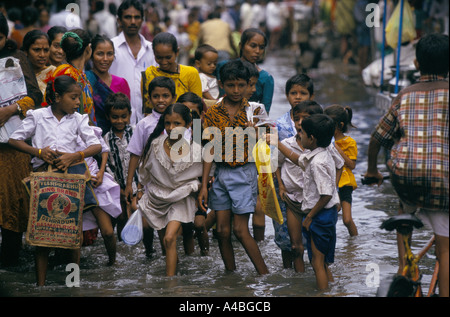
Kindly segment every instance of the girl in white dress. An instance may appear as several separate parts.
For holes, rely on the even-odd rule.
[[[176,274],[177,260],[176,242],[183,223],[193,223],[197,209],[196,202],[196,194],[199,189],[200,183],[198,178],[202,176],[202,150],[201,145],[184,138],[184,130],[190,128],[194,119],[199,118],[198,114],[181,103],[176,103],[169,106],[161,117],[154,131],[151,135],[144,150],[139,171],[139,184],[145,188],[143,196],[138,192],[137,198],[139,199],[138,206],[150,226],[157,230],[162,240],[166,253],[166,276],[172,276]]]
[[[112,175],[105,171],[107,162],[107,158],[110,150],[109,147],[102,138],[102,130],[100,127],[90,126],[99,140],[102,147],[101,158],[101,167],[94,157],[86,157],[85,161],[90,171],[93,188],[98,201],[98,206],[88,211],[83,214],[83,231],[85,232],[94,229],[99,228],[103,239],[108,256],[108,265],[114,265],[116,258],[116,240],[114,234],[114,230],[111,218],[117,218],[122,212],[120,201],[120,186],[115,181]],[[81,149],[85,148],[85,144],[79,136],[78,141],[78,148]]]

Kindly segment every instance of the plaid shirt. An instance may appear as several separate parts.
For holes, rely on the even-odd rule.
[[[394,99],[390,109],[380,121],[372,136],[384,147],[391,150],[387,164],[392,176],[392,183],[401,199],[416,206],[431,209],[448,210],[449,205],[449,83],[443,77],[431,76],[422,76],[419,82],[401,91],[398,96]]]

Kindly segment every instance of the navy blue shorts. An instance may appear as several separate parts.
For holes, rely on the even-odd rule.
[[[325,263],[329,264],[334,262],[334,258],[336,242],[336,236],[337,210],[335,206],[331,208],[322,210],[312,218],[312,222],[308,230],[303,228],[302,232],[307,242],[307,249],[310,262],[312,261],[312,256],[311,239],[313,240],[316,247],[321,253],[325,255]]]

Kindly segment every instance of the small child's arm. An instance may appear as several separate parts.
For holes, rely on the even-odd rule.
[[[318,201],[308,214],[306,215],[304,220],[303,221],[302,225],[308,230],[314,216],[326,206],[333,196],[329,195],[320,195],[320,197]]]
[[[338,152],[342,157],[344,161],[344,165],[351,170],[353,170],[356,166],[356,160],[354,160],[350,159],[340,147],[336,145],[335,147]]]
[[[301,155],[292,150],[292,148],[284,144],[278,140],[278,135],[279,134],[275,133],[273,134],[266,134],[266,141],[271,145],[273,145],[277,147],[282,153],[285,157],[291,160],[294,164],[299,165],[298,161],[299,161],[300,156]]]
[[[93,174],[92,177],[93,188],[100,186],[101,185],[103,181],[103,177],[106,169],[107,161],[109,153],[110,152],[104,152],[101,154],[102,158],[101,166],[99,166],[99,170],[95,176]]]
[[[197,198],[198,202],[198,204],[202,210],[202,211],[206,212],[208,207],[207,200],[208,202],[208,185],[210,177],[209,176],[212,166],[213,162],[205,161],[203,161],[202,183],[201,186],[200,191]]]
[[[131,203],[133,196],[133,191],[132,187],[133,179],[135,173],[137,169],[139,164],[140,156],[137,155],[130,152],[130,158],[128,172],[126,183],[125,194],[125,196],[127,203]]]
[[[277,179],[279,187],[279,193],[280,199],[284,201],[284,196],[286,192],[286,189],[282,180],[281,175],[281,169],[282,168],[278,167],[275,173],[274,173]]]
[[[206,99],[211,100],[215,100],[217,99],[213,97],[209,91],[204,91],[202,94],[203,98]]]

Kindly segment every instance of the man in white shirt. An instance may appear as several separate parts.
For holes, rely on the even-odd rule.
[[[141,84],[141,72],[145,71],[147,67],[156,64],[152,47],[152,43],[148,41],[139,33],[143,20],[143,7],[140,1],[136,0],[126,0],[119,6],[117,22],[122,30],[120,34],[112,39],[115,49],[115,59],[110,68],[110,73],[126,79],[130,87],[130,101],[132,109],[130,124],[134,125],[143,118],[142,107]]]

